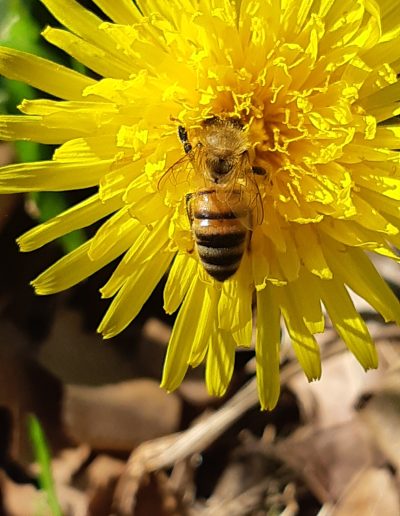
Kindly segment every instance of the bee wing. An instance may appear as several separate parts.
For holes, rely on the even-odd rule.
[[[253,225],[259,225],[263,223],[264,217],[264,207],[262,198],[259,187],[256,178],[256,176],[251,169],[251,167],[246,175],[247,184],[246,189],[247,194],[249,197],[250,204],[249,204],[252,211]]]
[[[191,171],[192,167],[188,167],[191,163],[191,158],[187,153],[177,161],[166,170],[159,179],[157,187],[159,191],[169,190],[171,188],[175,188],[184,183],[189,182],[189,178]]]

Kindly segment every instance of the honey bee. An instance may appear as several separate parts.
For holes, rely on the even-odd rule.
[[[185,128],[179,125],[178,136],[182,143],[186,157],[192,165],[194,176],[203,180],[196,184],[203,184],[194,192],[186,194],[186,208],[197,252],[205,271],[217,281],[223,282],[235,274],[239,267],[246,249],[250,244],[253,225],[262,221],[263,212],[261,198],[254,175],[266,175],[265,170],[260,167],[252,167],[250,163],[247,138],[240,120],[235,118],[224,119],[215,116],[204,121],[195,133],[194,145],[190,142]]]

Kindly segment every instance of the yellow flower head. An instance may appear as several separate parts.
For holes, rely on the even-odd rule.
[[[41,0],[66,29],[46,28],[44,37],[103,78],[96,80],[40,58],[6,48],[0,50],[0,72],[10,78],[24,81],[61,100],[24,101],[20,107],[21,115],[0,117],[0,139],[25,139],[59,145],[51,161],[6,166],[0,171],[0,192],[53,191],[99,186],[97,194],[18,238],[21,251],[31,251],[66,233],[107,218],[95,236],[40,275],[33,283],[38,294],[48,294],[67,289],[120,256],[119,264],[101,292],[104,298],[114,298],[98,330],[108,339],[129,325],[164,274],[169,274],[164,293],[166,312],[179,311],[167,352],[162,385],[170,391],[179,385],[189,367],[206,362],[206,383],[211,394],[223,395],[232,375],[236,346],[251,346],[253,325],[252,301],[257,300],[256,348],[259,395],[263,409],[275,406],[279,392],[280,321],[282,316],[298,359],[309,380],[320,377],[320,356],[314,334],[324,331],[323,304],[340,336],[365,369],[377,366],[377,355],[365,324],[355,310],[347,288],[362,296],[388,321],[400,321],[400,305],[367,256],[367,250],[397,260],[394,246],[400,246],[400,169],[398,120],[400,91],[400,14],[394,2],[367,0],[203,0],[139,1],[137,8],[131,0],[93,0],[112,22],[103,20],[71,0]],[[200,232],[211,227],[211,241]],[[230,239],[231,228],[242,236]]]

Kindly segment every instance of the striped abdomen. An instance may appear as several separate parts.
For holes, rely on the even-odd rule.
[[[211,189],[204,189],[189,196],[188,212],[199,257],[206,272],[218,281],[223,282],[234,274],[238,269],[246,247],[250,224],[250,211],[246,202],[241,199],[239,191],[230,193],[230,203],[218,197],[216,191]],[[235,204],[235,212],[231,209],[230,205]]]

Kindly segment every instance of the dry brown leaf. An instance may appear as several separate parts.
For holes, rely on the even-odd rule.
[[[178,495],[172,491],[169,485],[168,478],[162,471],[149,475],[149,476],[141,485],[138,493],[136,506],[133,513],[136,516],[188,516],[187,507],[181,501]]]
[[[179,493],[182,503],[189,507],[193,505],[196,497],[196,484],[195,473],[201,461],[201,455],[194,455],[185,461],[178,462],[175,464],[169,477],[168,482],[172,492]]]
[[[110,457],[106,455],[101,455],[96,457],[86,470],[85,475],[88,486],[87,491],[87,495],[89,499],[89,505],[88,514],[95,516],[109,516],[111,513],[111,509],[114,491],[117,480],[121,474],[125,466],[124,461]]]
[[[245,514],[252,514],[260,511],[260,506],[270,481],[268,479],[260,482],[237,494],[233,498],[227,499],[214,499],[202,507],[195,507],[191,512],[191,516],[242,516]],[[260,514],[264,514],[262,511]]]
[[[211,496],[207,501],[203,509],[196,512],[204,516],[241,516],[261,509],[268,489],[273,485],[274,495],[278,493],[280,477],[278,470],[281,465],[275,458],[270,445],[265,446],[263,440],[257,440],[248,436],[243,441],[242,446],[235,449],[227,466],[219,479]]]
[[[210,402],[215,401],[215,398],[211,397],[208,392],[205,384],[203,379],[187,379],[183,381],[178,390],[183,399],[192,405],[202,407],[204,407],[210,403]]]
[[[376,381],[383,373],[382,369],[375,371],[371,371],[366,374],[353,356],[345,350],[343,344],[343,352],[323,362],[323,375],[319,382],[308,383],[302,374],[297,375],[290,381],[289,386],[299,399],[303,420],[308,423],[312,423],[321,428],[340,425],[351,420],[354,415],[354,405],[363,391]]]
[[[166,349],[171,333],[171,327],[159,320],[154,318],[149,318],[143,326],[141,337],[138,341],[137,346],[137,362],[138,368],[144,376],[159,378],[163,367]]]
[[[17,484],[8,479],[0,470],[0,481],[3,505],[6,516],[38,516],[52,516],[52,512],[49,508],[46,499],[46,493],[37,489],[32,485],[28,484]],[[86,496],[76,489],[69,486],[57,486],[57,497],[63,516],[87,516],[87,503]]]
[[[86,473],[87,482],[90,489],[96,489],[107,485],[112,480],[118,477],[122,473],[125,463],[123,460],[111,457],[103,454],[96,457],[87,468]]]
[[[252,406],[257,400],[256,381],[252,380],[219,410],[202,419],[193,426],[184,432],[164,437],[142,444],[133,453],[128,461],[126,478],[122,479],[121,489],[126,495],[130,495],[122,484],[126,481],[132,486],[140,484],[140,479],[148,473],[167,467],[184,460],[194,454],[200,452],[208,446],[245,411]]]
[[[148,379],[142,379],[97,387],[77,386],[67,386],[65,395],[63,413],[66,431],[76,442],[87,443],[93,448],[97,449],[120,450],[130,451],[141,442],[175,432],[179,427],[181,412],[181,402],[178,396],[174,394],[168,394],[160,388],[156,381]]]
[[[87,445],[81,445],[74,448],[66,448],[52,458],[52,469],[54,480],[57,485],[65,485],[70,483],[75,474],[84,466],[85,462],[89,459],[91,451]],[[38,473],[39,469],[36,464],[33,469]]]
[[[53,326],[50,334],[39,350],[38,361],[66,384],[84,384],[98,385],[116,382],[137,376],[137,367],[134,360],[127,360],[125,356],[119,352],[118,346],[107,344],[97,333],[83,331],[81,315],[76,311],[61,306],[56,312]]]
[[[338,350],[338,354],[333,354],[330,358],[326,357],[322,360],[323,373],[320,381],[308,383],[301,372],[297,375],[294,375],[288,384],[299,400],[302,415],[305,422],[314,424],[321,428],[326,428],[330,426],[337,426],[351,420],[354,416],[354,406],[362,393],[376,388],[380,385],[387,374],[388,364],[393,364],[393,355],[399,356],[399,346],[390,341],[400,340],[400,329],[394,325],[384,325],[380,323],[370,323],[369,328],[372,336],[376,342],[379,356],[379,369],[365,372],[352,354],[348,352],[343,342],[336,337],[333,347]],[[329,352],[329,348],[325,351]]]
[[[142,480],[148,473],[172,466],[176,463],[184,460],[202,451],[212,443],[228,428],[247,411],[258,403],[257,382],[254,377],[218,410],[198,422],[186,431],[175,435],[171,435],[143,443],[133,452],[128,462],[126,471],[122,476],[116,489],[115,506],[118,510],[118,514],[130,514],[135,504],[136,494]],[[299,373],[300,368],[297,362],[289,364],[282,369],[281,376],[281,384],[285,385],[295,375]],[[337,346],[328,350],[327,356],[334,355],[340,351]]]
[[[346,492],[341,499],[329,514],[329,516],[353,516],[357,515],[368,516],[398,516],[400,504],[399,494],[393,477],[389,470],[381,468],[370,468],[355,476],[349,484]]]
[[[86,494],[75,488],[67,485],[57,486],[56,493],[57,497],[63,516],[88,516],[88,502]],[[34,516],[37,516],[37,511]],[[42,516],[40,512],[40,516]]]
[[[31,484],[25,484],[23,485],[14,483],[0,470],[0,480],[2,501],[5,513],[10,516],[34,516],[38,513],[38,509],[41,508],[43,516],[51,516],[51,512],[46,507],[45,494],[40,492]]]
[[[389,462],[396,468],[400,469],[400,391],[395,392],[384,392],[374,395],[365,405],[360,412],[360,418],[363,423],[369,430],[372,437],[375,441],[377,445]]]
[[[67,445],[68,441],[63,433],[60,420],[61,404],[63,392],[62,385],[55,377],[29,357],[25,357],[18,353],[11,353],[3,347],[0,350],[0,406],[10,412],[10,448],[8,452],[12,458],[24,464],[29,464],[32,460],[32,447],[28,437],[27,426],[27,415],[33,413],[38,417],[44,429],[47,438],[54,453],[62,447]]]
[[[302,428],[286,439],[275,444],[275,452],[277,457],[289,465],[307,485],[316,498],[322,503],[338,499],[346,489],[348,484],[354,476],[367,467],[375,463],[376,458],[368,431],[359,420],[354,419],[336,427],[331,427],[321,430],[317,430],[311,426]]]
[[[8,195],[4,194],[0,196],[0,232],[4,228],[9,221],[17,207],[21,201],[21,196],[17,194],[10,194]]]

